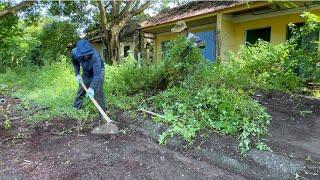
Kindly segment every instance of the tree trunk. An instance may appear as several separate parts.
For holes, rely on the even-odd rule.
[[[111,36],[110,36],[108,44],[109,44],[109,57],[112,63],[113,64],[117,64],[119,61],[120,46],[119,37],[119,32],[120,32],[119,28],[115,27],[114,26],[111,30]]]
[[[99,10],[100,12],[100,19],[102,27],[103,33],[103,40],[106,45],[108,48],[108,58],[110,63],[115,64],[119,62],[120,48],[120,43],[119,38],[120,32],[121,30],[130,19],[136,15],[139,14],[145,9],[150,6],[151,2],[152,1],[148,1],[143,4],[139,7],[138,8],[139,3],[138,1],[134,3],[134,1],[130,1],[126,2],[126,6],[121,10],[120,8],[121,6],[121,2],[119,1],[114,0],[110,1],[112,8],[110,13],[113,18],[113,20],[109,23],[107,23],[105,6],[103,1],[99,0],[98,2],[97,0]],[[133,3],[134,5],[132,8]]]

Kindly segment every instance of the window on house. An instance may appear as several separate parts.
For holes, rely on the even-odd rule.
[[[301,49],[309,50],[312,52],[313,52],[317,51],[318,45],[316,42],[319,38],[319,31],[314,31],[307,35],[305,35],[301,37],[297,40],[298,42],[297,41],[298,48],[303,48]],[[305,23],[296,23],[295,26],[295,28],[287,27],[287,40],[289,40],[294,34],[294,33],[295,30],[299,30],[304,24]]]
[[[266,27],[268,28],[264,28],[248,30],[246,32],[246,42],[249,44],[254,44],[260,39],[265,41],[270,42],[271,32],[271,27]]]
[[[161,45],[162,58],[166,56],[167,54],[169,49],[168,45],[170,41],[163,41],[162,40]]]
[[[124,46],[124,57],[127,57],[129,54],[130,46]]]

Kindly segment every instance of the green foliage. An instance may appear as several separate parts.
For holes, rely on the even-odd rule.
[[[11,121],[7,119],[7,120],[4,121],[4,129],[6,130],[10,129],[12,125],[11,126]]]
[[[266,42],[260,41],[254,45],[246,47],[242,46],[238,53],[232,61],[236,61],[239,65],[239,72],[244,76],[248,78],[247,82],[252,81],[247,86],[268,90],[287,91],[294,91],[301,86],[301,82],[298,76],[294,71],[296,66],[297,66],[297,62],[293,60],[291,55],[293,48],[288,44],[282,44],[273,46]]]
[[[105,89],[107,94],[114,94],[118,95],[123,94],[130,95],[143,92],[147,92],[156,86],[161,78],[162,74],[161,68],[161,64],[144,65],[142,66],[137,63],[132,54],[130,54],[124,61],[124,63],[122,64],[111,66],[107,66],[105,83],[107,84]]]
[[[18,23],[19,18],[15,15],[11,14],[1,19],[0,23],[0,27],[1,31],[0,32],[0,60],[1,58],[0,66],[0,70],[2,71],[6,68],[4,67],[9,67],[13,66],[17,64],[19,60],[18,58],[16,59],[15,57],[21,57],[20,53],[21,51],[19,46],[19,42],[21,42],[21,39],[16,37],[20,37],[22,29],[22,28]],[[14,56],[15,53],[17,53],[17,56]]]
[[[192,48],[192,45],[190,41],[189,41],[184,37],[180,37],[177,41],[173,41],[168,44],[168,49],[170,49],[166,55],[163,60],[164,62],[164,67],[163,69],[164,77],[167,82],[169,86],[172,86],[180,84],[183,80],[190,78],[193,74],[194,71],[201,60],[203,59],[200,50],[197,48]]]
[[[50,63],[55,62],[61,59],[60,56],[70,56],[66,48],[68,43],[76,41],[78,38],[75,27],[74,25],[67,22],[62,22],[54,21],[47,19],[43,19],[37,23],[31,25],[27,25],[24,21],[19,21],[12,23],[10,19],[11,16],[9,16],[4,19],[6,20],[0,22],[0,27],[4,29],[9,29],[11,30],[6,30],[0,33],[0,42],[0,59],[1,59],[0,66],[0,70],[4,71],[6,68],[10,68],[18,66],[24,66],[32,64],[37,65],[43,65],[46,63]],[[7,28],[12,24],[14,26],[11,28]],[[8,19],[8,23],[6,24],[7,19]]]
[[[269,148],[262,142],[262,138],[266,133],[270,118],[263,107],[259,104],[251,99],[243,89],[249,85],[252,77],[253,71],[245,71],[240,67],[252,65],[239,63],[235,60],[229,63],[215,64],[210,64],[203,59],[198,49],[190,47],[190,44],[183,37],[177,41],[173,42],[169,45],[170,49],[164,60],[159,63],[148,66],[139,66],[133,58],[129,57],[124,64],[107,68],[106,83],[106,90],[109,103],[126,110],[135,109],[146,106],[157,112],[163,112],[166,118],[155,120],[169,125],[169,129],[162,134],[159,138],[160,144],[165,144],[167,139],[175,135],[180,135],[182,138],[191,144],[198,133],[204,133],[214,131],[224,134],[235,135],[239,137],[239,146],[242,153],[244,153],[253,145],[265,150]],[[161,85],[164,77],[168,85],[157,90],[157,86]],[[247,77],[244,79],[236,73],[241,73]],[[261,62],[261,66],[266,65]],[[267,71],[266,67],[263,71]]]
[[[161,136],[160,143],[165,144],[167,137],[171,137],[174,135],[181,135],[186,141],[191,142],[193,141],[197,133],[202,132],[216,130],[223,134],[240,135],[240,140],[239,147],[244,152],[249,149],[250,145],[255,142],[260,142],[262,137],[266,133],[269,122],[269,116],[261,106],[256,102],[252,101],[250,97],[243,93],[230,90],[224,87],[217,87],[208,85],[200,86],[194,84],[189,87],[175,87],[163,92],[152,99],[153,104],[157,111],[163,110],[166,118],[159,121],[169,124],[170,128]]]
[[[67,22],[61,21],[53,21],[46,23],[43,27],[41,32],[38,37],[40,44],[31,52],[34,54],[30,54],[35,58],[31,58],[31,61],[32,60],[36,59],[34,63],[35,64],[42,65],[45,63],[50,63],[55,62],[59,60],[61,55],[69,56],[69,53],[66,48],[68,44],[74,42],[79,38],[77,35],[76,30],[76,26],[73,24]]]
[[[9,118],[8,117],[8,116],[4,109],[0,109],[0,114],[3,118],[4,120],[3,124],[3,128],[6,130],[10,129],[12,126],[12,124]]]
[[[290,38],[289,43],[293,46],[293,50],[291,52],[290,60],[295,63],[295,72],[299,75],[303,82],[320,82],[320,69],[316,66],[320,64],[319,44],[318,40],[320,28],[320,17],[316,15],[309,12],[305,12],[300,16],[306,20],[305,24],[299,28],[295,25],[291,23],[290,27],[293,32],[293,36]]]
[[[16,89],[15,95],[23,100],[26,104],[36,104],[41,107],[48,107],[50,110],[41,112],[32,117],[32,121],[51,119],[54,117],[68,117],[82,120],[89,119],[92,115],[93,107],[89,106],[83,110],[75,111],[72,106],[73,99],[75,95],[78,86],[75,81],[73,73],[69,65],[66,65],[66,61],[65,59],[60,62],[44,66],[40,68],[36,66],[21,67],[17,67],[7,71],[5,74],[0,74],[0,84],[5,84]]]
[[[94,1],[48,1],[43,3],[47,4],[48,10],[49,15],[52,17],[68,19],[73,24],[80,28],[82,27],[82,28],[86,26],[91,23],[92,23],[94,12],[96,10],[94,6],[96,6]]]

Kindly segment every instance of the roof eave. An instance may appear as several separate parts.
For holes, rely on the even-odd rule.
[[[176,20],[169,21],[162,23],[158,23],[145,26],[139,25],[142,26],[138,29],[146,31],[149,30],[156,28],[158,28],[173,24],[178,21],[181,20],[192,20],[201,19],[199,18],[214,16],[221,12],[227,11],[238,6],[242,6],[248,4],[254,5],[252,4],[263,5],[270,3],[266,1],[254,1],[250,2],[241,2],[233,4],[227,7],[220,8],[213,11],[200,14],[179,19],[174,19]]]

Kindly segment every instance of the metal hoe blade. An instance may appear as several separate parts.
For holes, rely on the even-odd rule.
[[[111,120],[100,106],[96,100],[92,97],[90,97],[91,100],[96,107],[99,111],[102,116],[107,122],[106,124],[99,126],[95,128],[91,131],[91,134],[103,135],[106,134],[115,134],[119,133],[119,131],[118,127],[114,124],[112,123],[113,121]],[[88,91],[87,87],[85,85],[81,80],[80,83],[85,91],[86,92]]]
[[[98,126],[91,131],[91,134],[102,135],[113,134],[117,134],[119,133],[119,129],[118,128],[115,124],[110,123],[106,123],[108,124],[105,124]]]

